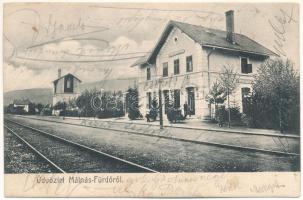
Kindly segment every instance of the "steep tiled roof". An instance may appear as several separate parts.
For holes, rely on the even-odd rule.
[[[57,79],[53,81],[54,83],[63,78],[67,76],[71,76],[75,78],[79,81],[81,82],[81,80],[72,74],[69,73],[65,75],[60,77],[61,78],[57,78]]]
[[[275,53],[253,40],[246,36],[241,34],[235,33],[235,39],[236,43],[234,45],[226,40],[226,31],[221,30],[217,29],[208,28],[201,26],[180,22],[174,21],[170,21],[166,27],[160,38],[151,53],[146,56],[141,58],[135,62],[132,66],[142,64],[145,62],[149,62],[155,58],[169,34],[171,30],[175,27],[179,28],[182,32],[186,34],[196,42],[203,46],[208,47],[212,47],[221,48],[229,50],[250,53],[258,55],[270,56],[271,55],[276,55]]]
[[[226,39],[226,31],[215,29],[208,28],[200,26],[184,23],[173,21],[169,22],[176,26],[194,40],[199,43],[203,46],[211,46],[227,48],[227,49],[247,52],[264,55],[275,55],[275,53],[246,36],[241,34],[235,33],[235,38],[236,44],[229,43]]]

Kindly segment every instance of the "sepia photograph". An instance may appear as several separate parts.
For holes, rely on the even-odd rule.
[[[3,3],[3,131],[5,190],[7,197],[51,197],[81,196],[142,197],[263,196],[299,196],[300,192],[300,63],[299,3],[188,3],[182,2],[142,3],[55,3],[46,2],[42,3]]]

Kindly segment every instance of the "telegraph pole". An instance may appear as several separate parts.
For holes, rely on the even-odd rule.
[[[230,90],[229,86],[230,88],[230,84],[229,71],[227,75],[228,77],[228,82],[227,93],[228,107],[228,127],[230,128],[231,115],[230,112],[230,99],[229,94],[230,96],[229,92],[230,94]]]
[[[159,78],[159,111],[160,125],[160,129],[163,129],[163,121],[162,106],[162,98],[161,83],[161,78]]]

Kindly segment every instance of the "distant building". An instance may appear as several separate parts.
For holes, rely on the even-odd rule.
[[[233,10],[226,12],[226,31],[174,21],[170,21],[166,27],[152,51],[142,59],[140,59],[131,66],[138,66],[139,75],[139,84],[138,82],[140,104],[143,114],[150,108],[152,99],[157,98],[160,84],[161,85],[163,104],[163,110],[167,110],[169,104],[182,108],[186,101],[188,105],[189,114],[198,117],[207,118],[215,109],[211,108],[205,98],[214,82],[218,79],[224,65],[229,65],[233,67],[236,72],[240,76],[239,85],[232,98],[243,111],[243,98],[250,93],[254,74],[259,66],[267,59],[271,56],[277,56],[273,52],[260,44],[244,35],[240,34],[234,32],[234,14]],[[161,84],[158,83],[161,79]]]
[[[25,100],[14,100],[13,102],[13,106],[14,110],[20,112],[24,112],[28,113],[29,111],[31,102],[27,99]]]
[[[79,85],[81,82],[82,81],[75,76],[69,73],[63,76],[61,76],[61,69],[58,69],[58,77],[57,79],[53,81],[53,100],[52,104],[53,106],[58,102],[67,102],[71,99],[76,97],[79,96],[80,92],[79,89]]]

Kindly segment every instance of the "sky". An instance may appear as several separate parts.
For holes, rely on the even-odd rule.
[[[278,54],[283,58],[287,58],[294,62],[295,68],[299,70],[299,7],[295,4],[284,4],[278,3],[262,4],[247,3],[243,4],[205,3],[152,3],[148,4],[128,3],[96,3],[92,4],[82,3],[16,3],[4,5],[4,92],[15,90],[34,88],[51,88],[53,80],[57,78],[58,67],[62,69],[62,74],[72,73],[85,82],[91,82],[106,79],[124,79],[137,76],[137,69],[129,67],[138,59],[143,56],[153,48],[169,20],[174,20],[212,28],[225,30],[225,11],[234,10],[235,24],[235,32],[246,35]]]

